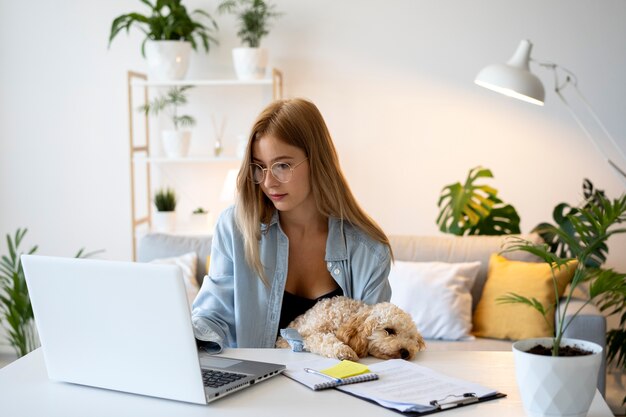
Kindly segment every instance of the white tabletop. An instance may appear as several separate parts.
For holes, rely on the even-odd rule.
[[[399,414],[336,390],[314,391],[281,375],[207,405],[196,405],[135,395],[51,381],[47,377],[42,353],[40,348],[0,370],[0,412],[1,416],[20,417],[49,416],[53,417],[116,416],[150,417],[221,416],[264,416],[323,417],[353,415],[376,416],[399,416]],[[515,381],[512,352],[473,352],[429,351],[417,354],[415,362],[446,374],[482,384],[507,394],[505,398],[446,411],[442,415],[448,417],[460,416],[509,417],[526,416],[522,407]],[[313,355],[278,349],[229,349],[222,356],[282,363],[311,359]],[[597,390],[588,417],[612,416],[610,409]],[[373,363],[376,359],[366,358],[364,363]]]

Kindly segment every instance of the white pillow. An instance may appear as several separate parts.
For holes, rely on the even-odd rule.
[[[163,264],[169,264],[178,265],[182,272],[188,300],[190,305],[192,304],[199,290],[199,286],[196,280],[197,260],[197,254],[194,252],[190,252],[183,255],[175,257],[157,259],[150,261],[150,263]]]
[[[395,261],[392,266],[389,279],[392,290],[391,302],[410,314],[423,337],[427,339],[434,339],[457,340],[474,338],[470,334],[472,327],[472,301],[471,290],[481,265],[479,261],[462,263],[424,262],[411,262]]]

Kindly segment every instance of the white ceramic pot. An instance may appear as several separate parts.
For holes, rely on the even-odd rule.
[[[166,233],[173,233],[175,230],[176,222],[176,218],[175,211],[154,211],[152,218],[152,227],[155,232]]]
[[[164,41],[147,41],[145,45],[145,54],[148,66],[148,71],[149,79],[153,81],[163,81],[184,79],[189,66],[189,60],[192,48],[190,42],[184,41]]]
[[[182,158],[187,156],[189,150],[191,135],[191,131],[162,131],[162,138],[163,148],[166,156],[170,158]]]
[[[559,416],[578,417],[586,416],[595,393],[598,379],[598,375],[603,353],[602,347],[592,342],[574,339],[562,339],[561,345],[575,346],[593,352],[591,355],[570,357],[556,357],[531,354],[526,351],[536,345],[552,347],[552,338],[539,338],[517,341],[513,346],[517,382],[523,405],[528,415],[535,417]]]
[[[210,213],[192,213],[191,215],[190,222],[191,228],[194,232],[198,232],[209,233],[211,227],[210,220]]]
[[[265,78],[268,59],[268,53],[266,49],[262,48],[257,48],[241,47],[232,49],[233,63],[237,77],[241,80],[252,80]]]

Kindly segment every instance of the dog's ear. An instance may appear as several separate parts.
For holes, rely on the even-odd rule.
[[[371,326],[366,319],[366,315],[357,314],[353,316],[338,329],[336,335],[339,340],[351,347],[360,358],[367,356],[369,343],[368,337],[371,333],[371,329],[368,331],[368,325]]]
[[[417,335],[417,341],[418,351],[422,351],[426,349],[426,344],[423,338],[419,332]]]

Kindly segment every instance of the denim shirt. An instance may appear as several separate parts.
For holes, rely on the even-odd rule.
[[[282,301],[288,270],[289,241],[279,224],[278,212],[275,212],[269,224],[263,225],[259,244],[261,261],[264,266],[269,285],[265,285],[245,260],[243,237],[235,223],[234,206],[221,213],[213,236],[209,272],[205,277],[201,289],[192,306],[192,320],[195,336],[199,341],[210,342],[204,344],[208,351],[219,352],[225,347],[254,348],[273,348],[277,337]],[[342,290],[345,296],[371,304],[391,300],[391,290],[388,278],[391,257],[387,246],[371,238],[359,229],[336,218],[329,218],[325,258],[327,269]]]

